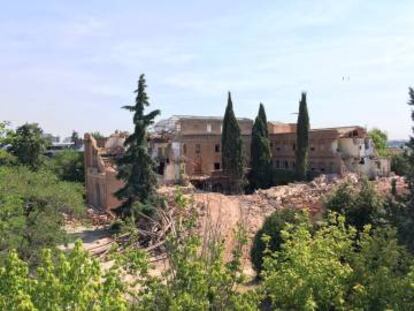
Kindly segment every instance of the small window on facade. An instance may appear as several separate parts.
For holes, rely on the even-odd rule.
[[[270,148],[273,148],[273,143],[270,143]]]
[[[201,151],[201,145],[200,144],[196,144],[195,147],[195,151],[198,155]]]
[[[211,124],[207,124],[207,132],[210,133],[212,132],[212,125]]]
[[[296,148],[296,144],[293,144],[292,146],[292,150],[294,150],[295,152]]]
[[[289,168],[289,164],[288,161],[284,161],[284,168],[288,169]]]
[[[179,132],[181,131],[181,123],[176,123],[176,131]]]
[[[220,163],[219,162],[215,162],[214,165],[214,169],[216,170],[220,170]]]
[[[186,144],[183,144],[183,154],[186,155],[187,153],[187,148]]]
[[[280,168],[280,161],[278,160],[276,160],[276,168]]]
[[[276,150],[279,151],[280,151],[280,147],[276,147]]]
[[[220,152],[220,144],[216,144],[215,147],[215,152],[218,153]]]
[[[292,168],[296,168],[296,162],[294,161],[292,161]]]
[[[313,151],[315,151],[315,147],[313,146],[311,146],[310,150]]]

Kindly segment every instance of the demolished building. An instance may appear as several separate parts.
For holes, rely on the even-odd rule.
[[[155,124],[148,137],[150,154],[157,164],[157,172],[160,183],[171,184],[188,180],[197,185],[213,180],[209,185],[216,191],[223,189],[223,177],[220,173],[222,168],[221,159],[221,143],[222,117],[178,116],[173,116]],[[378,157],[372,142],[364,128],[359,126],[318,129],[312,129],[309,134],[309,169],[316,174],[328,174],[343,175],[350,172],[362,174],[372,178],[379,176],[387,176],[390,172],[390,165],[389,160]],[[116,132],[105,140],[96,141],[90,134],[85,134],[85,162],[87,203],[97,208],[109,210],[119,206],[120,202],[114,197],[113,193],[122,186],[122,182],[116,178],[116,158],[122,156],[124,149],[123,144],[128,134],[121,132]],[[274,168],[295,170],[296,137],[296,124],[289,124],[277,122],[269,122],[268,127],[272,153],[272,164]],[[251,132],[254,121],[242,117],[238,122],[241,130],[246,166],[249,168]]]

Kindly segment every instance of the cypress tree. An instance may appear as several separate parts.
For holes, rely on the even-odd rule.
[[[306,93],[302,91],[301,98],[299,105],[299,111],[297,125],[297,132],[296,155],[296,169],[297,175],[299,180],[305,180],[307,175],[308,167],[309,140],[309,131],[310,127],[309,120],[306,97]]]
[[[254,123],[252,130],[251,153],[251,161],[250,184],[251,189],[266,188],[270,187],[271,183],[271,154],[269,138],[268,136],[267,119],[265,111],[263,104],[260,104],[259,111]]]
[[[118,199],[123,200],[123,204],[116,211],[124,217],[130,215],[133,204],[137,202],[146,202],[153,197],[157,182],[156,175],[154,170],[155,164],[151,158],[148,151],[147,134],[147,127],[154,123],[154,118],[161,113],[158,109],[144,115],[144,108],[149,106],[149,99],[146,90],[146,82],[143,73],[139,78],[137,90],[134,90],[137,94],[134,106],[124,106],[122,108],[133,112],[134,133],[129,136],[124,143],[125,151],[124,155],[117,161],[118,167],[118,179],[123,180],[126,185],[115,193]]]
[[[414,218],[414,136],[410,136],[409,143],[408,141],[407,146],[409,149],[409,153],[408,151],[409,156],[408,158],[409,164],[409,168],[410,166],[409,172],[405,172],[407,175],[411,192],[411,210],[413,218]],[[414,107],[414,89],[410,87],[409,90],[409,99],[408,104],[412,107]],[[412,110],[411,113],[411,118],[413,122],[414,120],[414,110]],[[412,130],[414,134],[414,126]]]
[[[233,106],[230,91],[228,94],[228,101],[223,121],[222,134],[222,165],[224,174],[229,178],[230,184],[230,192],[236,193],[240,193],[243,191],[244,183],[244,163],[241,133],[238,123],[233,110]]]

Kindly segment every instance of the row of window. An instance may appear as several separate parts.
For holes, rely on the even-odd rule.
[[[196,154],[200,154],[201,152],[201,144],[195,144],[195,152]],[[220,144],[215,144],[214,149],[216,153],[220,153],[221,151]],[[184,155],[187,154],[187,148],[186,144],[183,144],[183,153]]]
[[[318,163],[310,162],[309,167],[311,171],[317,171],[330,173],[334,173],[335,171],[335,163],[333,162],[329,162],[328,166],[327,164],[322,162]],[[295,169],[296,167],[296,163],[295,161],[281,160],[273,160],[273,166],[278,169]]]
[[[278,145],[273,145],[273,143],[271,143],[270,146],[271,148],[276,150],[277,151],[285,150],[288,146],[286,145],[276,144]],[[291,150],[296,151],[296,144],[292,144],[291,146]],[[315,146],[310,146],[310,151],[312,152],[316,150]],[[322,150],[326,149],[325,148],[325,145],[319,145],[319,149]]]

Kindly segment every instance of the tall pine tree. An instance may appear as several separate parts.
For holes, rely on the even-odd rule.
[[[235,193],[241,193],[243,190],[245,182],[244,175],[244,162],[241,132],[233,110],[233,106],[230,91],[228,94],[228,101],[223,121],[222,134],[222,165],[224,174],[229,178],[230,184],[230,192]]]
[[[271,153],[269,137],[268,138],[267,118],[263,104],[260,104],[259,111],[254,123],[252,130],[251,153],[251,161],[250,184],[250,189],[267,188],[271,186]]]
[[[124,143],[125,151],[124,155],[118,160],[118,179],[124,180],[125,186],[114,194],[124,203],[116,210],[119,214],[125,217],[130,215],[133,204],[137,202],[146,202],[153,197],[157,182],[156,175],[154,170],[155,164],[151,158],[148,151],[147,134],[147,127],[154,123],[154,118],[161,113],[158,109],[144,115],[144,108],[149,106],[149,99],[146,93],[146,82],[143,73],[138,80],[138,87],[135,91],[137,94],[134,106],[124,106],[123,108],[133,112],[134,133],[129,136]]]
[[[305,180],[307,176],[308,166],[309,140],[309,133],[310,127],[308,111],[307,107],[306,94],[305,92],[302,92],[301,97],[299,104],[299,111],[297,125],[297,132],[296,155],[296,169],[297,175],[299,180]]]

